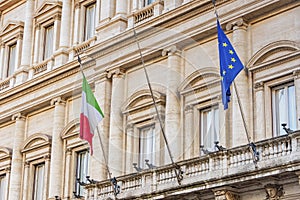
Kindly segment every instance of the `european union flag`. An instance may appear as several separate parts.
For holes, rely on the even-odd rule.
[[[228,103],[230,100],[230,86],[238,74],[244,67],[229,40],[223,31],[220,25],[218,20],[217,19],[218,40],[219,51],[220,67],[221,82],[222,90],[222,100],[224,107],[225,111],[228,107]]]

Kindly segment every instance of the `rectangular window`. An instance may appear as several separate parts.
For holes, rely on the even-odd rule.
[[[8,60],[7,77],[12,75],[14,73],[16,62],[16,44],[9,46],[9,50],[8,55],[9,55]]]
[[[296,112],[295,91],[295,87],[293,83],[289,83],[281,86],[275,87],[272,89],[273,115],[273,124],[275,136],[283,135],[287,133],[282,129],[282,124],[287,124],[287,127],[293,130],[297,129],[296,128]]]
[[[54,41],[53,42],[54,31],[54,26],[52,25],[45,28],[44,46],[43,60],[47,59],[51,57],[53,53],[53,47]]]
[[[76,179],[77,179],[81,182],[86,182],[86,178],[88,171],[88,151],[77,152],[77,157],[76,174]],[[76,186],[76,190],[75,190],[77,195],[83,196],[84,192],[84,190],[83,186],[79,186],[81,185],[76,181],[75,188]]]
[[[219,141],[219,111],[218,107],[211,107],[206,109],[200,110],[200,120],[201,140],[200,144],[204,146],[205,149],[212,151],[214,151],[215,144],[214,143],[215,141]]]
[[[5,175],[1,175],[0,178],[0,200],[5,200],[6,186],[6,182]]]
[[[142,168],[146,168],[145,159],[149,160],[149,164],[155,164],[155,129],[154,125],[152,126],[150,126],[140,129],[139,138],[139,166]]]
[[[144,6],[146,6],[151,4],[156,1],[154,0],[144,0]]]
[[[43,198],[44,179],[44,172],[45,166],[44,164],[40,164],[35,166],[34,181],[34,187],[33,196],[33,200],[42,200]]]
[[[87,40],[94,36],[95,28],[95,8],[96,8],[95,4],[92,4],[86,7],[85,20],[85,32],[84,36],[85,34],[84,40]]]

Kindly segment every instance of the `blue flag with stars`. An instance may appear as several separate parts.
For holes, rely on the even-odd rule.
[[[223,31],[220,25],[218,20],[217,19],[218,40],[219,51],[220,67],[221,82],[222,92],[222,100],[224,107],[225,111],[228,107],[228,103],[230,100],[230,86],[238,74],[244,67],[229,40]]]

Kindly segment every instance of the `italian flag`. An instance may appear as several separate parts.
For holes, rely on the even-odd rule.
[[[90,147],[90,151],[91,155],[93,154],[92,137],[93,139],[94,133],[94,132],[98,124],[104,117],[103,113],[99,106],[95,97],[83,73],[82,94],[82,102],[81,106],[80,123],[80,138],[85,140],[89,143]]]

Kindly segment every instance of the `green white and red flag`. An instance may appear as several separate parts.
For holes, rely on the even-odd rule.
[[[93,154],[93,150],[92,141],[94,134],[95,129],[96,129],[98,124],[104,117],[103,113],[99,106],[95,97],[83,73],[82,94],[82,102],[81,106],[80,123],[80,138],[85,140],[89,143],[90,147],[90,151],[91,155]]]

